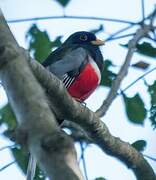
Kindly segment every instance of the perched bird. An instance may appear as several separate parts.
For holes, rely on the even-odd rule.
[[[80,31],[75,33],[70,36],[69,37],[59,48],[52,52],[42,64],[42,65],[46,67],[53,73],[58,77],[61,79],[70,95],[76,99],[77,100],[81,102],[88,98],[100,83],[101,75],[103,68],[104,61],[100,50],[99,47],[100,46],[104,44],[104,42],[96,38],[96,36],[92,33],[84,31]]]
[[[61,79],[63,83],[70,95],[80,102],[82,102],[89,97],[99,84],[100,83],[101,75],[103,68],[103,64],[104,64],[102,55],[99,46],[104,44],[104,42],[96,38],[96,37],[93,33],[82,31],[73,34],[57,49],[50,54],[47,59],[41,64],[54,74],[60,79]],[[27,180],[32,180],[35,174],[36,164],[36,160],[30,155],[29,165],[27,171]],[[61,124],[63,120],[57,119],[59,124]]]

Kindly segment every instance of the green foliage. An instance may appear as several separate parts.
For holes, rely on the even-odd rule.
[[[151,119],[152,124],[154,127],[155,129],[156,127],[156,80],[153,84],[148,86],[148,90],[151,100],[150,116],[150,121]]]
[[[109,60],[105,60],[104,65],[104,69],[102,75],[101,81],[100,85],[104,86],[111,87],[112,83],[112,81],[116,78],[116,74],[109,70],[110,67],[113,66],[111,61]]]
[[[61,40],[62,36],[58,36],[54,41],[51,41],[49,36],[47,32],[39,29],[36,24],[33,24],[28,31],[26,35],[26,39],[28,40],[29,44],[29,51],[33,54],[35,59],[41,62],[49,55],[53,48],[55,48],[61,45]],[[136,94],[134,97],[130,98],[123,94],[123,97],[128,118],[130,121],[136,124],[143,124],[146,117],[147,112],[144,106],[144,104],[139,94]],[[8,137],[10,136],[6,133],[11,129],[14,129],[16,126],[16,118],[13,113],[9,104],[0,109],[0,124],[6,124],[9,130],[4,134]],[[28,162],[28,153],[20,148],[15,147],[10,149],[13,155],[21,169],[26,174]],[[105,60],[104,70],[102,74],[101,83],[102,86],[111,87],[112,81],[116,78],[117,74],[113,73],[110,69],[113,65],[110,60]],[[152,86],[148,86],[148,91],[151,99],[150,118],[152,124],[156,129],[156,80]],[[147,42],[140,43],[136,47],[136,52],[151,57],[156,57],[156,49],[151,44]],[[143,151],[146,146],[146,141],[142,140],[138,140],[131,145],[139,151]],[[45,179],[44,175],[38,167],[37,168],[34,180],[41,180]],[[54,0],[58,3],[64,8],[69,4],[70,0]],[[103,25],[99,25],[99,27],[95,29],[91,30],[91,32],[96,33],[103,31]],[[136,64],[133,66],[144,69],[146,65],[144,61],[143,63]],[[94,180],[107,180],[103,177],[99,177]],[[128,47],[128,45],[123,45],[124,47]]]
[[[47,32],[46,31],[42,31],[38,28],[36,24],[33,24],[26,34],[26,38],[29,42],[29,51],[33,53],[34,57],[37,61],[41,62],[49,55],[53,48],[57,47],[61,45],[61,36],[55,37],[57,38],[53,41],[51,41]]]
[[[99,27],[90,31],[91,32],[95,34],[100,32],[104,30],[103,24],[102,24],[100,25],[99,26]]]
[[[102,177],[99,177],[94,180],[106,180],[106,179]]]
[[[6,106],[1,109],[0,110],[0,123],[3,124],[7,125],[8,129],[2,134],[4,135],[11,140],[13,140],[12,136],[13,130],[16,126],[16,118],[9,104],[6,105]],[[16,162],[25,174],[26,174],[28,161],[28,152],[27,152],[22,149],[18,147],[14,147],[9,149],[11,150],[13,157],[14,155],[14,159],[16,159]],[[37,167],[36,173],[35,176],[35,180],[41,180],[45,179],[45,177],[39,168]]]
[[[14,129],[16,126],[16,118],[9,104],[8,104],[1,109],[0,110],[0,123],[3,124],[3,122],[6,126],[7,124],[8,129]]]
[[[18,165],[20,167],[24,174],[28,173],[27,172],[28,163],[29,157],[28,152],[27,152],[19,147],[15,147],[10,149],[14,157],[15,158]],[[45,178],[45,177],[40,169],[37,167],[35,172],[35,176],[34,180],[44,180]]]
[[[140,44],[137,44],[136,48],[136,52],[141,53],[139,54],[144,55],[155,58],[156,56],[156,48],[155,48],[150,44],[152,43],[144,42]],[[128,44],[122,45],[121,43],[121,46],[128,48]]]
[[[35,173],[35,175],[34,180],[44,180],[46,178],[42,171],[40,170],[38,166],[37,167]]]
[[[134,148],[140,152],[144,151],[145,147],[147,146],[147,142],[144,140],[139,140],[135,141],[135,142],[131,144]]]
[[[25,175],[27,171],[28,159],[28,153],[27,153],[20,148],[15,147],[11,149],[11,151],[18,164],[22,170]]]
[[[137,52],[144,55],[155,58],[156,56],[156,48],[154,48],[151,44],[147,42],[143,42],[142,44],[137,44],[136,49],[137,47]]]
[[[54,0],[56,1],[62,6],[64,7],[68,4],[70,0]]]
[[[143,124],[146,117],[147,112],[145,107],[144,104],[144,103],[139,94],[137,93],[135,96],[130,98],[128,97],[124,94],[123,93],[124,104],[125,102],[126,113],[129,120],[133,123],[139,124]]]

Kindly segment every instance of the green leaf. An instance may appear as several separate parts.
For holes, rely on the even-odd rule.
[[[61,40],[62,36],[58,36],[54,41],[51,41],[47,32],[46,31],[42,31],[38,28],[36,24],[33,24],[31,28],[28,31],[26,35],[26,39],[28,40],[29,44],[29,50],[33,55],[36,60],[40,62],[41,62],[49,55],[52,50],[52,48],[55,48],[61,45]]]
[[[59,37],[55,37],[57,38],[53,41],[51,41],[51,48],[55,48],[60,46],[62,44],[61,41],[62,36],[57,36]]]
[[[155,80],[153,84],[148,86],[148,91],[151,97],[151,103],[152,105],[156,105],[156,82]]]
[[[124,104],[125,102],[126,113],[128,117],[129,120],[134,123],[139,124],[143,124],[146,117],[147,112],[144,106],[144,103],[139,94],[137,93],[135,96],[130,98],[128,97],[124,94],[123,93]]]
[[[39,61],[40,62],[48,56],[51,50],[51,42],[49,37],[46,31],[42,31],[36,26],[38,25],[33,24],[31,28],[28,31],[26,35],[26,39],[29,40],[29,51],[33,53],[35,59]]]
[[[7,125],[8,129],[14,129],[16,126],[16,118],[9,104],[8,104],[1,109],[0,110],[0,119],[1,125],[3,123]]]
[[[45,174],[41,171],[39,167],[37,166],[35,174],[34,180],[45,180],[46,179]]]
[[[13,147],[15,148],[11,148],[11,151],[13,155],[16,160],[18,165],[22,170],[25,175],[27,172],[27,170],[29,158],[28,152],[27,152],[21,148],[19,147]],[[44,180],[45,178],[45,176],[41,170],[37,167],[35,172],[35,176],[34,180]]]
[[[155,130],[156,128],[156,105],[152,105],[150,109],[150,115],[149,119],[151,120],[152,125],[154,128]]]
[[[99,26],[99,27],[90,31],[91,32],[95,34],[100,32],[104,30],[103,24],[102,24],[100,25]]]
[[[144,151],[145,147],[147,146],[147,142],[144,140],[139,140],[135,141],[135,142],[131,144],[134,148],[140,152]]]
[[[106,179],[102,177],[99,177],[94,180],[106,180]]]
[[[102,74],[101,81],[100,85],[104,86],[111,87],[112,83],[112,81],[116,78],[116,74],[109,70],[110,67],[113,66],[112,62],[109,60],[105,60],[104,63],[104,69]]]
[[[151,45],[152,44],[148,42],[144,42],[140,44],[137,44],[136,48],[136,52],[138,52],[140,54],[148,56],[154,58],[156,57],[156,48],[155,48]],[[122,45],[121,43],[121,46],[128,48],[128,44]]]
[[[150,112],[150,116],[149,119],[151,120],[152,124],[154,127],[155,129],[156,127],[156,80],[153,84],[148,86],[148,91],[150,96],[151,102]]]
[[[70,0],[54,0],[56,1],[62,6],[64,7],[68,4]]]
[[[13,155],[17,162],[17,163],[22,170],[25,175],[27,171],[28,161],[28,153],[27,153],[20,148],[14,147],[15,148],[11,148],[11,151]]]
[[[136,49],[137,47],[137,52],[144,55],[151,57],[154,57],[155,59],[156,55],[156,48],[154,48],[151,44],[147,42],[143,42],[142,44],[137,44]]]

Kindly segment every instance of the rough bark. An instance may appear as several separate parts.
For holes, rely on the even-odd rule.
[[[38,63],[36,61],[30,60],[30,64],[33,71],[36,76],[45,89],[48,94],[52,109],[55,109],[55,112],[58,118],[64,118],[72,121],[80,125],[88,134],[88,136],[92,138],[93,142],[99,146],[103,151],[112,156],[122,161],[129,168],[133,171],[136,176],[138,180],[155,180],[156,178],[155,174],[152,168],[144,158],[143,155],[136,150],[128,143],[123,141],[116,137],[112,136],[105,124],[101,121],[97,115],[86,107],[74,100],[67,92],[60,80],[52,74],[50,73],[42,66]]]
[[[138,152],[127,143],[111,135],[108,129],[103,122],[101,122],[99,118],[95,113],[91,111],[86,107],[75,101],[69,96],[62,84],[55,76],[47,72],[43,67],[32,61],[31,64],[32,69],[38,80],[46,90],[50,98],[49,99],[52,109],[55,109],[55,112],[59,118],[66,118],[75,122],[79,124],[88,134],[93,140],[95,144],[99,145],[102,149],[106,153],[119,159],[123,162],[130,168],[132,169],[136,176],[138,180],[155,180],[156,178],[154,172],[148,163],[139,152]],[[10,62],[8,63],[3,63],[3,72],[5,72],[5,69],[9,66]],[[54,121],[47,121],[49,126],[50,124]],[[23,53],[23,57],[27,57],[25,53]],[[44,94],[40,101],[43,99],[45,100]],[[34,122],[32,128],[36,127]],[[35,154],[37,151],[31,150]],[[30,129],[32,130],[32,132],[37,130]],[[47,110],[49,113],[49,106]],[[14,64],[13,60],[11,64]],[[29,118],[28,121],[32,121]],[[44,100],[45,105],[47,105]],[[36,114],[34,115],[39,117]],[[0,39],[2,38],[0,35]],[[0,54],[3,52],[2,50]],[[12,73],[11,75],[13,75],[13,71]],[[5,84],[7,84],[7,80],[6,82]],[[11,95],[10,97],[12,97],[12,93]],[[22,93],[21,98],[23,98],[22,95]],[[5,75],[2,76],[5,77]],[[9,87],[10,88],[11,84]],[[50,137],[52,136],[47,136]],[[31,140],[31,136],[30,137]]]
[[[37,81],[30,69],[26,58],[23,54],[17,43],[13,37],[5,21],[1,11],[0,12],[0,73],[0,77],[3,85],[6,91],[9,101],[16,116],[18,122],[21,135],[25,137],[24,141],[26,140],[29,149],[32,154],[37,160],[42,170],[46,172],[48,177],[51,179],[63,180],[65,179],[72,180],[76,180],[83,179],[76,160],[76,154],[72,140],[66,135],[61,131],[57,125],[54,115],[50,109],[46,99],[45,93],[40,85]]]

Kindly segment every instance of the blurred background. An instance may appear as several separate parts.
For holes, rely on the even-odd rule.
[[[95,33],[98,38],[106,41],[106,45],[100,48],[105,60],[105,67],[100,87],[95,92],[86,102],[88,107],[95,112],[98,109],[107,95],[110,89],[112,81],[116,76],[120,69],[125,59],[128,50],[127,45],[128,41],[132,39],[137,29],[144,23],[148,23],[151,14],[155,8],[156,0],[119,0],[115,1],[111,0],[92,0],[94,1],[85,0],[0,0],[0,6],[11,30],[19,45],[29,50],[32,57],[41,62],[47,57],[50,52],[56,48],[71,34],[77,31],[90,31]],[[152,32],[149,37],[141,40],[137,46],[128,74],[125,78],[120,88],[119,94],[111,106],[107,113],[102,119],[106,124],[112,135],[116,136],[127,142],[131,143],[136,148],[143,153],[145,157],[156,172],[156,147],[155,145],[156,133],[155,129],[156,125],[156,66],[155,62],[156,56],[156,33]],[[0,86],[0,179],[8,180],[13,178],[20,180],[24,180],[27,166],[28,153],[22,150],[20,146],[15,145],[10,139],[8,131],[16,126],[16,119],[12,112],[7,100],[5,92],[2,86]],[[131,170],[122,163],[113,157],[111,157],[104,153],[96,146],[92,144],[88,144],[84,139],[75,144],[78,154],[78,158],[81,168],[87,179],[92,180],[98,178],[110,180],[134,180],[135,178]],[[35,179],[46,179],[38,168]]]

